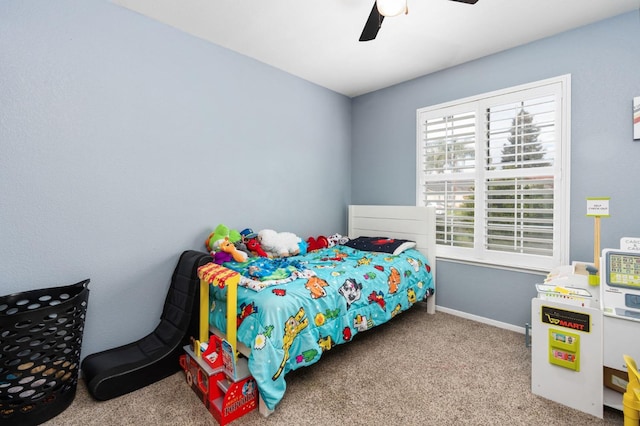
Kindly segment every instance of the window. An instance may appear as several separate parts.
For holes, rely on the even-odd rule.
[[[555,78],[417,110],[418,204],[436,206],[437,256],[447,258],[510,267],[547,271],[558,265],[568,263],[569,233],[570,75]]]

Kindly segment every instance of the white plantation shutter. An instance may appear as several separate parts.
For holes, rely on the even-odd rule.
[[[538,254],[545,256],[553,256],[554,229],[553,214],[554,214],[553,179],[541,178],[516,178],[510,179],[487,180],[486,185],[487,198],[485,212],[486,249],[491,250],[518,253]]]
[[[476,262],[538,270],[546,270],[568,261],[569,127],[569,76],[549,80],[433,107],[420,109],[417,114],[418,204],[436,206],[438,256]]]
[[[474,195],[476,160],[476,112],[471,110],[456,112],[454,108],[445,115],[437,115],[432,119],[425,119],[422,123],[422,130],[425,143],[421,147],[420,157],[424,159],[420,172],[423,176],[423,195],[428,200],[427,204],[436,206],[437,244],[450,246],[473,247],[474,237]]]

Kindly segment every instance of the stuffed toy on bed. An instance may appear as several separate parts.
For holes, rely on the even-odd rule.
[[[205,241],[205,246],[209,252],[215,251],[219,251],[220,242],[224,240],[226,236],[233,243],[237,242],[242,241],[242,237],[238,231],[230,228],[223,224],[219,224],[210,234]]]
[[[237,249],[234,244],[230,241],[228,237],[226,237],[219,243],[221,252],[229,253],[236,262],[245,262],[247,259],[247,254]]]
[[[253,239],[249,239],[246,243],[246,246],[251,253],[258,257],[269,257],[267,253],[263,250],[257,238],[251,238]]]
[[[263,250],[271,257],[286,257],[298,255],[300,251],[298,243],[302,240],[297,236],[290,232],[279,232],[269,229],[259,231],[258,235],[258,239]]]
[[[328,247],[332,247],[338,245],[342,245],[349,241],[349,238],[336,233],[337,234],[330,235],[327,239],[328,243]]]

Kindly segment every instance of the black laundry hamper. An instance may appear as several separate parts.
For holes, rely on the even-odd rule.
[[[0,297],[0,425],[38,425],[58,415],[72,403],[76,393],[79,371],[81,347],[89,292],[89,279],[71,285],[29,291]]]

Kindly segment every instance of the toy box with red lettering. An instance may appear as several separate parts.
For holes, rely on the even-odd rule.
[[[223,340],[212,334],[206,348],[199,357],[190,346],[184,346],[185,354],[181,356],[180,363],[186,375],[186,381],[201,400],[219,424],[225,425],[257,408],[258,396],[257,384],[249,373],[246,358],[240,358],[236,360],[231,347]]]

